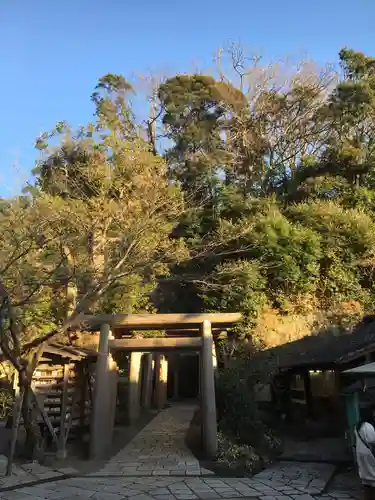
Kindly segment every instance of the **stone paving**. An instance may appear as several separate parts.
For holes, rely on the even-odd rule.
[[[202,468],[197,460],[185,446],[184,437],[194,412],[194,408],[185,406],[175,406],[162,411],[126,446],[95,473],[79,476],[75,469],[63,469],[51,470],[34,463],[15,468],[12,478],[3,478],[0,487],[0,500],[62,500],[66,499],[117,500],[220,500],[241,499],[278,500],[350,500],[357,496],[340,488],[333,491],[325,489],[335,470],[333,464],[281,462],[251,478],[225,478],[215,476],[212,471]]]
[[[2,489],[12,488],[24,484],[28,484],[37,482],[46,481],[57,478],[63,478],[77,473],[76,469],[66,468],[54,469],[40,465],[41,464],[35,462],[24,464],[21,466],[17,465],[13,465],[12,474],[9,478],[5,476],[5,472],[7,460],[2,454],[0,457],[0,493]]]
[[[326,485],[333,475],[335,471],[335,466],[328,464],[317,463],[283,462],[265,470],[253,477],[253,481],[268,485],[279,491],[287,492],[291,491],[292,494],[296,494],[295,490],[301,491],[313,495],[317,495],[322,494]]]
[[[103,469],[95,473],[95,475],[110,475],[117,474],[121,475],[148,476],[152,475],[163,476],[173,475],[178,476],[196,476],[213,474],[210,470],[201,468],[200,463],[185,445],[185,435],[194,414],[195,407],[180,404],[167,409],[161,412],[126,446],[106,464]]]

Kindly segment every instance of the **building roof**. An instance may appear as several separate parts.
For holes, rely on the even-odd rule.
[[[368,363],[349,369],[344,371],[343,373],[346,374],[352,374],[354,375],[359,374],[357,375],[366,374],[375,374],[375,362],[371,362],[373,363]]]
[[[273,362],[281,369],[288,369],[300,367],[306,367],[317,368],[331,365],[331,366],[353,361],[363,356],[369,352],[375,351],[375,322],[364,320],[355,327],[353,331],[339,334],[324,332],[314,335],[308,336],[296,341],[287,343],[272,349],[266,351],[268,355],[272,357]]]
[[[84,359],[91,358],[96,358],[98,355],[97,349],[96,351],[94,347],[93,348],[81,347],[66,345],[60,343],[54,342],[48,342],[50,343],[45,343],[41,360],[47,361],[53,359],[57,357],[60,358],[69,359],[73,361],[80,361]],[[0,363],[6,361],[6,358],[0,348]]]
[[[43,350],[43,358],[57,356],[61,358],[67,358],[71,360],[79,361],[91,357],[95,357],[96,358],[98,354],[96,350],[86,348],[67,345],[65,345],[58,343],[51,343],[46,344]]]

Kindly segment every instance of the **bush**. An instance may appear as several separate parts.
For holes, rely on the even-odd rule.
[[[0,389],[0,420],[3,420],[8,418],[12,413],[14,398],[12,391],[4,389]]]
[[[265,423],[255,398],[255,387],[257,383],[266,381],[271,375],[272,371],[268,364],[266,373],[263,363],[257,362],[256,357],[249,354],[249,350],[243,349],[228,363],[226,367],[220,370],[217,382],[217,401],[221,444],[219,448],[218,460],[232,465],[237,462],[240,467],[245,466],[247,470],[252,470],[256,463],[269,461],[280,451],[281,441]]]
[[[224,465],[230,469],[235,469],[239,472],[248,472],[255,473],[264,466],[264,462],[260,456],[255,450],[254,448],[248,445],[241,445],[233,441],[219,430],[218,437],[218,449],[217,462]]]

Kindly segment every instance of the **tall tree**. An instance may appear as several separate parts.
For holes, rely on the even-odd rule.
[[[115,119],[112,123],[106,115],[104,120],[100,115],[96,124],[81,128],[78,134],[74,134],[66,124],[58,124],[53,133],[45,135],[36,142],[43,153],[36,172],[37,180],[31,197],[9,202],[0,212],[0,225],[4,236],[0,244],[0,254],[2,258],[2,292],[0,300],[1,348],[18,373],[24,392],[24,419],[29,415],[31,377],[43,348],[43,343],[57,336],[66,338],[70,329],[81,325],[83,313],[100,309],[109,311],[115,309],[113,302],[121,289],[122,295],[131,294],[135,287],[143,287],[146,294],[150,294],[150,283],[167,274],[169,264],[185,257],[184,246],[178,239],[170,239],[169,236],[183,210],[183,203],[178,187],[169,185],[165,161],[151,152],[148,143],[133,130],[129,137]],[[48,147],[48,138],[60,138],[60,144],[52,149]],[[78,289],[78,298],[72,303],[69,292],[73,286]],[[31,443],[36,443],[31,423],[28,427]]]

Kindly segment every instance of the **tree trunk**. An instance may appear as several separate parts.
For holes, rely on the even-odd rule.
[[[26,436],[23,452],[26,458],[32,460],[39,460],[43,453],[42,444],[42,440],[39,427],[37,421],[35,408],[32,397],[30,384],[25,389],[25,393],[22,410],[22,414]]]
[[[26,435],[23,452],[26,458],[33,460],[40,459],[43,450],[40,430],[37,421],[38,410],[35,407],[35,403],[33,397],[31,383],[32,385],[32,376],[42,351],[40,350],[29,353],[29,358],[23,364],[23,369],[19,373],[20,384],[24,390],[24,395],[22,409],[22,413],[23,423]]]

